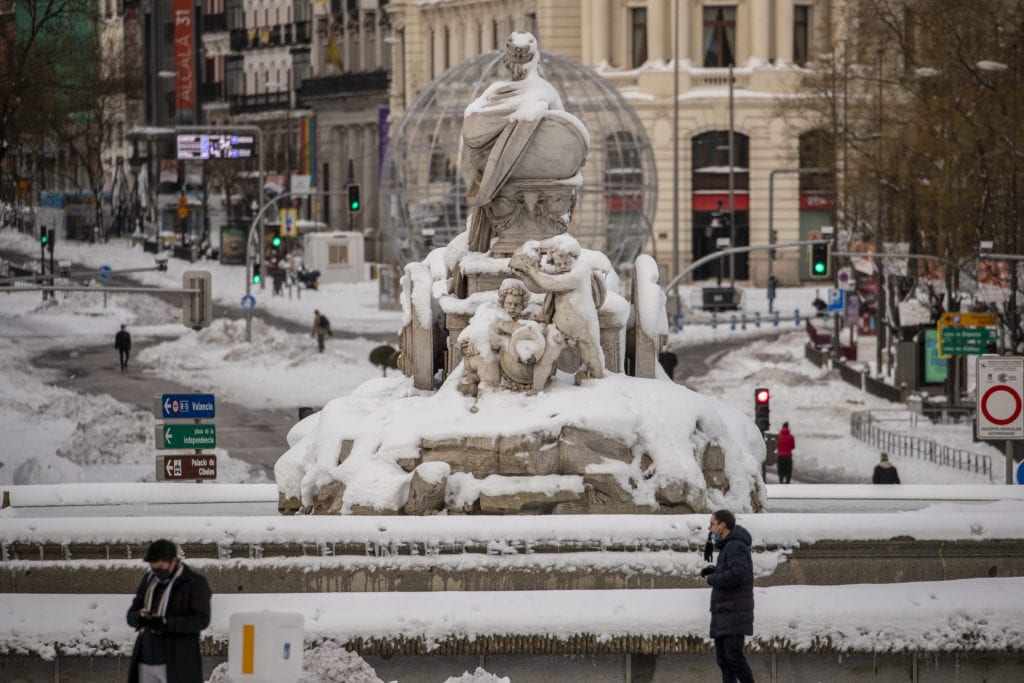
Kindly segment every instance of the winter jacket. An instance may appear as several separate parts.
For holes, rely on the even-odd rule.
[[[166,610],[166,628],[162,633],[167,670],[167,683],[202,683],[203,679],[199,633],[209,625],[211,614],[211,591],[205,578],[185,565],[182,574],[174,581]],[[152,573],[147,573],[141,582],[127,615],[127,623],[134,628],[139,628],[139,614],[145,603],[146,590],[151,580],[156,580]],[[127,683],[138,683],[138,667],[144,633],[140,630],[134,646]]]
[[[789,429],[784,427],[779,432],[776,445],[776,452],[778,456],[791,456],[795,448],[795,440]]]
[[[897,469],[889,463],[881,463],[874,468],[872,484],[900,484],[900,481]]]
[[[716,544],[719,551],[714,572],[707,576],[707,582],[712,588],[710,604],[711,617],[710,636],[714,638],[723,636],[752,635],[754,618],[753,573],[751,550],[751,537],[748,531],[737,524],[728,537]]]
[[[121,330],[115,334],[115,349],[129,351],[132,344],[130,335],[127,331]]]

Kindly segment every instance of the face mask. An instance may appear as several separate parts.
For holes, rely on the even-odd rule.
[[[167,581],[170,577],[170,570],[165,568],[159,568],[155,569],[151,569],[156,578],[162,582]]]
[[[710,536],[710,541],[711,539],[712,543],[716,544],[721,540],[719,536],[716,534],[712,533]]]

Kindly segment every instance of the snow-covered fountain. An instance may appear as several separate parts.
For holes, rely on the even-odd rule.
[[[403,281],[404,326],[400,336],[402,377],[372,380],[298,423],[289,434],[289,449],[274,467],[282,512],[324,514],[696,513],[726,507],[738,512],[762,510],[765,492],[760,470],[766,449],[755,423],[726,405],[667,380],[656,360],[668,329],[657,264],[646,254],[635,259],[627,287],[603,253],[582,248],[571,235],[573,211],[590,142],[586,126],[563,109],[560,94],[538,73],[540,51],[532,34],[512,33],[503,58],[511,78],[494,83],[466,109],[462,135],[471,168],[467,199],[471,210],[466,231],[419,262],[407,265]]]

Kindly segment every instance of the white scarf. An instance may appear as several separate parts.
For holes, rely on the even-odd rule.
[[[158,608],[154,610],[152,605],[154,592],[157,585],[161,582],[152,571],[150,573],[150,580],[147,587],[144,603],[144,609],[154,616],[165,617],[170,594],[175,580],[183,573],[183,564],[179,559],[175,570],[171,575],[161,597]]]

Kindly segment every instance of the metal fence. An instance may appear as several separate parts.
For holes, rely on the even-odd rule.
[[[851,417],[851,435],[855,438],[892,455],[922,459],[935,464],[988,475],[991,481],[993,476],[992,464],[989,456],[943,445],[931,440],[889,430],[882,426],[883,422],[907,421],[911,427],[916,426],[916,416],[909,414],[884,418],[874,415],[872,410],[854,413]]]

